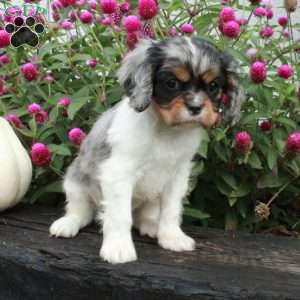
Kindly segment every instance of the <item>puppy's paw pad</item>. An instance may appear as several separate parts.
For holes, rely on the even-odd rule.
[[[159,226],[155,223],[151,221],[143,221],[140,225],[139,223],[138,229],[140,233],[142,236],[146,235],[152,238],[153,238],[157,237],[158,227]]]
[[[60,237],[70,238],[76,236],[80,228],[80,225],[78,221],[72,217],[68,216],[67,217],[63,217],[59,219],[52,224],[50,228],[50,234],[51,236]]]
[[[159,237],[159,245],[163,248],[169,250],[178,252],[187,251],[191,251],[195,250],[196,245],[195,241],[184,233],[180,232],[181,233],[163,235]]]
[[[129,239],[130,240],[125,240],[121,238],[122,239],[116,239],[110,240],[103,242],[103,244],[100,251],[100,257],[104,260],[112,264],[125,263],[129,262],[134,261],[137,259],[136,251],[134,247],[133,242]]]

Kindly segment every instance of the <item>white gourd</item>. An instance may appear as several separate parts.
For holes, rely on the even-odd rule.
[[[32,175],[32,166],[30,158],[28,154],[8,122],[4,118],[0,117],[0,212],[15,205],[20,201],[27,191],[31,181]]]

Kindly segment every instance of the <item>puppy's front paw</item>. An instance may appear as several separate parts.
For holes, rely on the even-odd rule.
[[[53,223],[50,228],[50,234],[51,236],[60,237],[70,238],[76,236],[79,231],[80,227],[79,221],[75,218],[71,216],[64,216]]]
[[[104,260],[110,263],[114,264],[132,262],[130,261],[135,261],[137,258],[136,251],[134,247],[134,245],[131,239],[132,238],[106,238],[108,239],[104,240],[102,246],[100,250],[100,257]]]
[[[180,230],[173,231],[169,230],[161,233],[159,233],[158,240],[158,242],[161,247],[165,249],[174,251],[178,252],[185,251],[192,251],[195,249],[196,245],[195,241]]]

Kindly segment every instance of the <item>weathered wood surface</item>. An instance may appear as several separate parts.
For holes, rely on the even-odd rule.
[[[254,235],[243,233],[230,233],[217,230],[192,227],[185,228],[187,232],[197,240],[197,251],[190,253],[173,253],[159,248],[154,240],[142,238],[135,234],[134,239],[139,258],[138,262],[113,266],[101,261],[98,255],[101,239],[95,226],[89,227],[73,239],[60,239],[50,238],[48,232],[49,224],[61,214],[62,210],[38,206],[21,206],[0,215],[0,300],[45,300],[49,299],[70,300],[92,299],[103,300],[154,300],[158,299],[169,300],[190,299],[194,300],[219,299],[290,299],[300,299],[300,240],[295,238],[277,237],[266,235]]]

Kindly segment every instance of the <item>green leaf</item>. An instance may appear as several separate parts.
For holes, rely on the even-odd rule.
[[[185,206],[184,211],[184,215],[192,217],[198,219],[202,220],[205,219],[210,218],[210,215],[198,209],[197,209],[190,207]]]
[[[72,62],[81,61],[85,61],[91,59],[91,56],[87,54],[75,54],[71,59]]]
[[[269,169],[272,170],[276,164],[277,162],[277,156],[278,158],[277,152],[272,149],[269,149],[268,153],[267,154],[267,161]]]
[[[202,141],[200,144],[198,152],[199,155],[204,158],[207,158],[208,144],[208,142],[206,141]]]
[[[257,183],[257,188],[261,189],[264,188],[274,188],[279,187],[285,183],[285,181],[281,178],[275,175],[276,174],[268,173],[270,174],[266,174],[260,177]]]
[[[263,167],[260,159],[258,155],[253,151],[252,151],[248,158],[248,163],[252,168],[257,169],[263,169]]]
[[[230,207],[233,207],[237,201],[238,199],[239,198],[231,197],[229,198],[228,199]]]
[[[60,180],[56,181],[55,181],[47,185],[43,186],[36,191],[30,198],[30,203],[33,203],[37,201],[39,197],[41,197],[43,194],[51,192],[61,193],[62,191],[62,181]]]
[[[297,123],[291,119],[289,118],[283,117],[279,117],[278,119],[277,117],[277,122],[279,122],[279,123],[284,125],[288,128],[286,129],[296,129],[297,127]]]
[[[71,155],[71,151],[70,150],[66,145],[62,144],[59,145],[55,144],[52,144],[48,145],[48,146],[51,152],[64,156],[69,156]]]
[[[224,181],[233,189],[237,189],[238,187],[237,181],[236,180],[234,176],[228,173],[222,173],[221,176]]]

